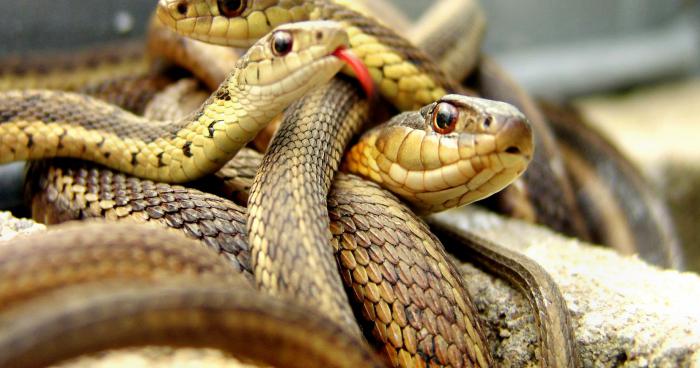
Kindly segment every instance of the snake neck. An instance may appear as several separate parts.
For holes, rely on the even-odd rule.
[[[265,98],[253,88],[236,83],[240,73],[236,72],[193,114],[178,122],[153,122],[93,98],[66,92],[40,91],[10,91],[0,95],[0,162],[57,157],[79,158],[99,163],[114,169],[152,180],[171,182],[183,182],[196,179],[221,167],[277,114],[288,104],[291,97],[279,99]]]
[[[343,25],[350,38],[350,46],[354,53],[363,60],[382,95],[401,111],[415,110],[440,98],[448,92],[460,91],[460,87],[443,73],[439,67],[430,57],[392,30],[382,25],[377,21],[347,7],[329,0],[312,0],[307,8],[309,20],[325,19],[337,21]],[[346,66],[342,71],[352,76],[352,71]]]

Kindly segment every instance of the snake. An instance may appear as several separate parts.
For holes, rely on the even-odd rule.
[[[94,223],[89,226],[72,224],[60,225],[43,234],[22,237],[0,247],[1,280],[0,287],[0,303],[2,307],[0,339],[0,366],[42,367],[75,356],[109,348],[160,344],[213,347],[234,354],[242,359],[270,365],[297,367],[309,366],[350,367],[356,366],[381,367],[381,362],[363,342],[340,333],[334,324],[298,306],[258,293],[215,252],[196,241],[151,226],[117,223]],[[267,346],[277,346],[278,354],[269,354]],[[34,318],[24,317],[29,311]],[[62,308],[54,308],[59,301]]]
[[[397,343],[387,331],[397,328],[396,323],[405,324],[406,317],[397,303],[407,303],[405,308],[409,311],[432,299],[435,292],[450,300],[460,288],[456,271],[450,267],[434,270],[422,259],[426,256],[435,259],[435,264],[449,265],[439,247],[432,245],[436,241],[421,222],[415,218],[407,208],[372,184],[366,184],[356,176],[336,177],[332,199],[338,204],[333,207],[337,220],[332,227],[337,244],[336,256],[346,264],[354,259],[350,264],[354,270],[348,270],[346,284],[360,290],[369,289],[354,294],[363,297],[359,304],[377,303],[377,307],[371,308],[379,314],[369,321],[375,324],[374,330],[395,353],[388,355],[397,365],[401,362],[409,362],[417,357],[432,357],[445,364],[451,362],[456,365],[464,357],[477,357],[485,352],[466,349],[461,339],[451,340],[452,334],[441,331],[442,327],[422,327],[429,329],[410,333],[412,329],[408,326],[403,327],[407,337],[415,336],[406,341],[407,346],[401,347],[403,342],[397,347]],[[56,215],[45,214],[46,218],[53,216],[71,216],[75,217],[96,216],[131,218],[149,217],[168,226],[178,226],[188,233],[188,224],[199,224],[210,229],[208,235],[203,235],[204,231],[199,231],[200,236],[220,240],[221,234],[217,235],[216,219],[205,220],[195,217],[206,212],[192,207],[184,208],[178,204],[190,202],[190,206],[201,203],[223,209],[222,204],[215,205],[212,198],[204,200],[203,194],[198,194],[198,200],[190,196],[192,191],[181,189],[169,189],[166,184],[132,184],[137,178],[119,179],[116,173],[105,174],[104,171],[77,169],[68,173],[49,175],[49,182],[56,179],[52,190],[43,190],[46,194],[39,197],[34,208],[46,212],[51,207],[63,207]],[[462,96],[449,96],[417,112],[409,113],[413,119],[405,115],[396,118],[395,126],[414,120],[423,122],[424,129],[431,129],[434,119],[445,106],[437,108],[441,103],[457,107],[465,116],[454,121],[456,128],[458,120],[461,130],[478,132],[481,127],[466,123],[483,101],[476,100],[469,106],[470,99]],[[496,116],[490,128],[497,132],[507,132],[521,136],[522,171],[529,149],[529,132],[512,128],[511,113],[502,118]],[[413,286],[405,291],[409,293],[404,297],[393,294],[400,292],[401,288],[391,292],[393,283],[410,284],[412,279],[420,285],[429,280],[431,286],[426,294]],[[414,339],[426,333],[436,333],[446,339],[445,351],[438,349],[443,344],[424,338],[419,346]],[[391,263],[366,263],[368,250],[377,255],[384,254]],[[403,234],[390,237],[379,235],[390,221],[394,222],[393,228]],[[428,308],[433,311],[426,315],[426,324],[430,326],[431,315],[439,316],[446,311],[436,306]],[[429,246],[430,251],[423,257],[417,256],[394,258],[410,249],[410,254],[427,251],[422,246]],[[467,299],[463,299],[459,304],[465,318],[473,318],[473,312],[468,309]],[[394,304],[394,317],[386,317],[387,302]],[[459,319],[454,322],[460,331],[470,331]],[[389,245],[396,248],[397,253],[378,250]],[[246,264],[244,256],[236,258],[238,266]],[[152,193],[148,198],[139,197],[137,192]],[[231,246],[219,245],[218,249],[225,253]],[[230,218],[236,213],[227,210],[228,222],[235,222]],[[474,359],[482,365],[488,358],[482,357]],[[319,103],[310,97],[305,97],[306,103]],[[445,281],[440,281],[440,274],[448,276]],[[471,331],[468,336],[478,336],[477,331]],[[481,136],[487,137],[491,134],[486,130]],[[405,134],[392,133],[400,139]],[[368,136],[375,136],[375,131],[369,131]],[[229,165],[237,170],[242,165]],[[407,229],[401,229],[406,224],[413,224]],[[191,208],[195,216],[187,215]],[[383,281],[377,272],[385,275]],[[422,318],[419,313],[413,318]],[[233,240],[232,244],[237,244],[239,240]],[[62,167],[54,164],[48,167]],[[455,355],[456,350],[464,352]],[[55,202],[53,206],[45,202]],[[396,262],[396,266],[387,267]],[[387,219],[381,219],[382,214]],[[417,262],[413,267],[411,262]],[[487,114],[481,113],[482,118]],[[63,169],[69,170],[70,166]]]
[[[263,38],[239,61],[238,67],[200,109],[178,122],[152,122],[114,107],[104,102],[81,95],[62,92],[24,90],[4,92],[0,97],[2,114],[0,118],[0,154],[2,162],[57,156],[83,158],[144,177],[162,181],[181,182],[195,179],[218,169],[274,117],[296,98],[326,81],[341,68],[343,62],[331,54],[347,46],[347,35],[337,24],[330,22],[287,25]]]

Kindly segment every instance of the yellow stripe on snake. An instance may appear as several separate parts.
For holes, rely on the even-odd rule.
[[[336,23],[316,23],[312,25],[289,25],[263,38],[239,61],[235,70],[199,111],[178,122],[155,122],[127,113],[101,101],[76,94],[41,91],[10,91],[2,94],[0,124],[0,162],[58,156],[82,158],[146,178],[172,182],[181,182],[195,179],[218,169],[290,103],[315,87],[325,82],[341,68],[342,62],[331,55],[338,48],[347,46],[347,35]],[[290,36],[294,41],[292,49],[278,50],[273,47],[277,37],[288,40]]]
[[[411,362],[411,356],[439,359],[444,364],[451,363],[460,367],[459,361],[468,355],[455,354],[466,347],[462,339],[452,340],[454,332],[443,331],[442,323],[452,321],[453,316],[433,327],[430,321],[446,312],[433,298],[451,300],[460,288],[453,289],[459,282],[459,277],[446,269],[433,270],[430,262],[424,263],[425,256],[438,266],[446,263],[443,251],[431,243],[437,242],[422,224],[414,218],[407,209],[372,185],[364,184],[356,178],[348,177],[337,182],[332,199],[334,221],[332,227],[335,238],[337,257],[346,267],[348,287],[359,288],[357,295],[363,295],[361,303],[378,303],[372,310],[379,314],[370,317],[376,333],[390,346],[398,346],[394,339],[396,326],[404,324],[400,316],[409,311],[426,303],[428,310],[411,312],[411,325],[402,327],[407,340],[398,345],[404,347],[389,355],[399,362]],[[216,218],[207,219],[206,215],[216,208],[217,217],[230,223],[243,222],[242,210],[204,193],[169,187],[164,184],[137,183],[137,179],[105,171],[81,169],[79,163],[75,169],[64,165],[64,173],[49,174],[47,197],[38,200],[35,207],[38,217],[43,210],[48,218],[105,216],[109,218],[149,218],[166,226],[180,227],[184,232],[192,234],[191,225],[198,226],[200,236],[210,240],[207,244],[215,244],[223,239],[220,232],[229,227],[229,243],[217,245],[238,269],[249,270],[246,253],[239,239],[241,227],[219,224]],[[452,97],[443,102],[432,104],[419,112],[401,116],[398,121],[430,130],[440,121],[438,105],[461,103],[455,106],[461,114],[446,119],[456,124],[472,118],[482,121],[485,115],[473,115],[479,104],[466,109],[472,99],[461,97]],[[507,121],[513,116],[507,115],[503,118],[495,118],[489,127],[499,134],[524,132],[519,128],[508,129],[515,121]],[[466,125],[467,130],[458,134],[475,137],[475,141],[492,136],[487,132],[478,134],[482,126]],[[400,285],[428,283],[427,294],[422,291],[423,286],[394,289],[390,285],[396,282]],[[527,133],[518,147],[526,154],[531,147]],[[389,258],[381,265],[370,260],[379,255]],[[52,214],[49,205],[53,202],[64,209]],[[391,223],[396,235],[381,235]],[[465,331],[468,326],[457,320],[458,331]],[[426,333],[430,336],[444,336],[428,344]],[[390,246],[396,249],[387,253],[378,249]],[[451,276],[442,282],[438,275],[446,273]],[[465,312],[469,304],[455,304]],[[524,155],[520,167],[527,162]],[[418,329],[411,335],[412,328]]]
[[[157,14],[162,22],[185,36],[216,44],[245,47],[280,24],[310,20],[332,20],[340,22],[348,33],[350,46],[355,54],[363,60],[382,95],[400,110],[413,110],[438,99],[450,91],[458,91],[462,89],[443,74],[428,56],[389,29],[360,14],[332,1],[324,0],[245,1],[189,0],[160,0]]]

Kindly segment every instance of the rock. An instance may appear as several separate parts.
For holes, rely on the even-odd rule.
[[[663,270],[649,265],[635,257],[623,257],[610,250],[588,244],[556,234],[544,228],[505,218],[480,210],[471,208],[451,211],[438,215],[441,219],[456,223],[492,241],[525,254],[543,266],[558,284],[565,299],[575,328],[577,349],[584,367],[685,367],[700,366],[700,279],[697,274]],[[535,334],[534,319],[526,299],[501,280],[497,280],[468,264],[463,264],[461,268],[475,303],[487,326],[489,341],[496,342],[491,351],[501,367],[526,367],[536,365],[536,347],[538,339]]]
[[[9,212],[0,211],[0,241],[4,240],[8,240],[19,234],[36,232],[45,230],[46,227],[31,220],[16,218]]]

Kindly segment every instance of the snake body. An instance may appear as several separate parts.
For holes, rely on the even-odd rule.
[[[410,212],[385,193],[362,182],[356,178],[338,179],[331,198],[340,204],[336,207],[337,222],[331,224],[338,246],[336,257],[346,263],[352,258],[357,260],[349,264],[352,270],[346,273],[346,286],[356,291],[352,295],[365,309],[371,305],[374,311],[367,318],[390,360],[396,365],[426,359],[459,366],[461,359],[467,359],[474,364],[484,365],[491,359],[475,325],[474,314],[454,269],[421,222],[409,216]],[[67,173],[49,174],[56,182],[48,181],[47,195],[40,196],[35,208],[51,208],[45,200],[61,206],[68,216],[75,215],[118,217],[156,217],[152,220],[187,230],[183,220],[188,212],[166,195],[159,195],[153,190],[150,198],[139,199],[139,185],[124,186],[118,184],[137,180],[91,179],[83,176],[97,175],[98,171],[77,170],[71,175]],[[336,109],[344,104],[328,104],[327,98],[337,98],[339,91],[331,84],[322,94],[332,92],[325,100],[309,96],[300,101],[297,108],[307,114],[314,112],[310,107],[318,106]],[[529,132],[513,128],[494,118],[492,127],[518,134],[526,145],[522,149],[523,158],[527,156]],[[419,121],[411,125],[424,127],[433,121],[435,103],[412,116]],[[405,234],[388,237],[381,235],[379,228],[393,223],[394,229]],[[447,300],[449,305],[456,305],[455,313],[437,307],[435,298]],[[407,340],[398,345],[397,328],[403,331]],[[465,123],[459,128],[466,134],[477,128]],[[462,113],[468,116],[474,111],[466,109],[468,99],[463,98]],[[382,258],[366,264],[368,251]],[[423,260],[427,255],[439,266],[436,270]],[[431,309],[424,319],[416,311],[427,307]],[[418,318],[407,326],[406,313]],[[400,229],[399,224],[412,224],[407,233]],[[464,337],[454,340],[456,331],[464,331]],[[412,119],[402,115],[398,121],[404,124]],[[285,259],[285,255],[271,251],[279,259]],[[389,304],[393,305],[393,312],[386,314]],[[111,192],[121,193],[119,198],[113,198]],[[433,325],[432,319],[437,317],[440,324]],[[357,208],[347,207],[351,203],[358,203]],[[48,219],[66,215],[47,215]],[[353,87],[342,80],[346,89]],[[418,283],[419,287],[407,287],[413,283]],[[319,298],[315,292],[307,297]],[[72,206],[85,208],[66,210]],[[110,178],[115,174],[100,174]],[[306,276],[319,277],[314,272]],[[153,209],[143,208],[150,203]],[[216,219],[213,224],[209,228],[215,229]],[[284,278],[287,283],[294,277]],[[135,206],[140,200],[142,207]],[[417,338],[426,334],[431,337]],[[396,213],[391,208],[401,209]],[[468,119],[457,119],[462,123]],[[208,223],[199,219],[202,225]],[[106,201],[101,197],[112,198]],[[394,250],[381,250],[387,247]],[[165,211],[158,209],[165,206]],[[407,255],[396,258],[400,254]]]
[[[458,366],[466,359],[482,365],[489,361],[487,347],[473,342],[483,338],[475,325],[476,315],[466,294],[460,276],[451,265],[438,241],[430,234],[425,226],[410,210],[377,186],[352,175],[339,175],[334,182],[329,199],[333,249],[341,268],[346,287],[354,292],[349,294],[372,335],[372,340],[396,366],[404,366],[423,361]],[[87,168],[85,163],[55,162],[48,166],[49,174],[39,189],[43,190],[34,200],[34,208],[42,208],[46,218],[61,219],[100,217],[130,222],[145,221],[183,233],[196,239],[201,238],[230,262],[243,268],[244,274],[250,274],[249,252],[243,241],[246,228],[238,227],[240,232],[222,231],[218,228],[229,222],[246,221],[242,208],[237,218],[226,221],[205,217],[219,208],[241,208],[225,200],[190,189],[174,187],[167,184],[154,184],[105,169]],[[84,236],[99,238],[99,234],[90,232]],[[235,254],[229,245],[241,245]],[[229,210],[224,213],[231,217],[237,212]],[[127,181],[131,186],[118,185]]]
[[[145,57],[143,43],[131,41],[103,47],[99,47],[63,53],[49,52],[39,53],[26,56],[15,55],[3,58],[0,68],[0,90],[25,89],[37,88],[70,91],[76,91],[86,86],[103,83],[110,80],[148,73],[150,66]]]
[[[223,284],[229,283],[247,286],[241,277],[225,261],[209,248],[200,243],[172,233],[163,233],[162,229],[152,226],[121,224],[117,225],[97,223],[90,226],[92,230],[84,231],[84,227],[74,223],[53,229],[47,234],[22,237],[0,247],[0,306],[3,310],[53,290],[75,285],[97,281],[134,280],[155,282],[180,277],[206,277],[217,280]],[[90,240],[100,233],[109,233],[110,237],[100,237],[98,241]],[[134,248],[136,242],[139,246]]]
[[[158,285],[144,285],[137,282],[116,284],[102,282],[77,288],[70,288],[23,305],[24,310],[6,313],[3,317],[7,318],[0,333],[0,364],[4,366],[42,367],[74,357],[113,348],[154,345],[187,346],[217,348],[240,357],[244,361],[276,366],[295,367],[321,366],[326,367],[380,367],[384,366],[361,341],[347,337],[330,321],[318,316],[310,316],[307,310],[242,287],[233,292],[230,285],[204,279],[166,282]],[[275,353],[271,355],[268,346],[276,346]],[[62,303],[61,308],[54,308],[57,301]]]
[[[385,87],[387,85],[390,87],[391,87],[391,84],[389,83],[385,83]],[[391,90],[391,88],[385,88],[388,90]],[[396,356],[400,356],[400,353],[396,355]],[[353,15],[354,18],[357,15]],[[392,342],[395,343],[396,343],[396,339],[395,341]],[[362,256],[362,254],[359,255]],[[382,329],[378,330],[381,331],[381,330]],[[394,331],[395,333],[395,328]],[[395,338],[395,335],[394,336]]]
[[[248,202],[248,237],[252,251],[254,272],[257,282],[271,293],[291,297],[318,309],[347,328],[352,334],[360,334],[344,291],[329,244],[330,237],[326,198],[335,172],[339,164],[345,145],[364,123],[369,113],[369,104],[350,82],[333,79],[329,84],[309,94],[292,107],[279,128],[267,152],[253,184]],[[327,145],[321,144],[331,136],[343,143],[339,145]]]
[[[347,35],[334,23],[318,23],[314,26],[294,25],[287,26],[259,41],[238,64],[237,68],[204,105],[190,116],[178,122],[152,122],[121,110],[103,102],[80,95],[61,92],[35,91],[10,91],[0,95],[0,156],[3,162],[57,156],[66,156],[87,159],[147,178],[178,182],[195,179],[220,167],[227,161],[277,114],[295,99],[327,80],[340,69],[342,63],[331,54],[337,49],[347,45]],[[273,48],[273,38],[281,34],[293,37],[295,48],[277,57]]]

